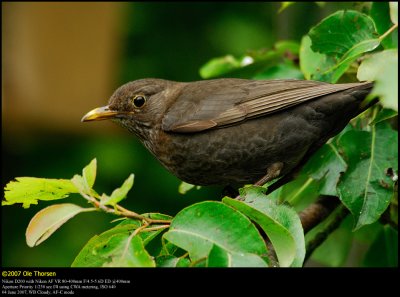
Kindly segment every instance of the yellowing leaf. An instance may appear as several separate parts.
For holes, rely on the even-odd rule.
[[[26,242],[29,247],[37,246],[38,245],[45,240],[52,234],[62,225],[77,214],[83,212],[93,211],[97,208],[83,208],[74,204],[67,203],[63,204],[58,204],[47,207],[38,212],[31,220],[27,228],[26,233]]]

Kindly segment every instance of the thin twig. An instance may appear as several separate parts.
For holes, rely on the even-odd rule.
[[[378,38],[381,41],[385,38],[391,33],[398,27],[398,24],[394,24],[391,28]]]
[[[115,208],[111,208],[104,205],[99,201],[95,198],[82,192],[80,194],[97,208],[102,210],[107,213],[111,213],[112,214],[121,216],[132,219],[143,221],[147,223],[147,225],[151,224],[155,224],[159,223],[164,224],[170,224],[172,220],[164,220],[152,219],[136,213],[136,212],[131,211],[117,204],[116,203]]]
[[[84,193],[80,192],[81,195],[87,200],[91,203],[97,208],[102,210],[108,213],[116,214],[116,213],[115,209],[113,209],[101,204],[98,200],[93,197],[90,196]]]
[[[136,229],[128,238],[126,245],[122,254],[121,258],[124,258],[126,254],[127,253],[131,242],[134,236],[136,236],[141,230],[146,228],[148,225],[145,221],[144,224]]]
[[[145,220],[146,219],[145,217],[127,209],[117,204],[116,203],[116,207],[120,213],[124,216],[132,218],[136,218],[141,220]]]

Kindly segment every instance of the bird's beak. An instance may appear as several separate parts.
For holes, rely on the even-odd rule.
[[[118,111],[115,111],[110,109],[109,106],[103,106],[105,107],[100,107],[92,110],[82,117],[81,122],[105,120],[113,118],[118,114]]]

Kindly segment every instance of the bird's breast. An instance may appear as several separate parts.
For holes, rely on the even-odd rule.
[[[268,166],[282,159],[282,148],[287,153],[292,149],[298,150],[299,141],[298,133],[285,133],[280,129],[280,124],[272,119],[261,119],[249,121],[239,125],[197,133],[170,133],[157,129],[153,129],[154,133],[142,142],[168,170],[181,179],[189,183],[201,185],[215,184],[244,183],[252,182],[266,174]],[[286,158],[287,164],[294,163],[298,159],[297,155],[294,161],[290,157]]]

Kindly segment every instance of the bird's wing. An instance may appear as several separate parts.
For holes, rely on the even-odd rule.
[[[315,81],[293,80],[263,80],[225,79],[201,81],[185,85],[184,89],[166,113],[162,122],[162,129],[166,131],[180,133],[194,133],[217,127],[229,125],[248,119],[262,116],[286,109],[321,96],[360,86],[360,83],[348,84],[331,84]]]

